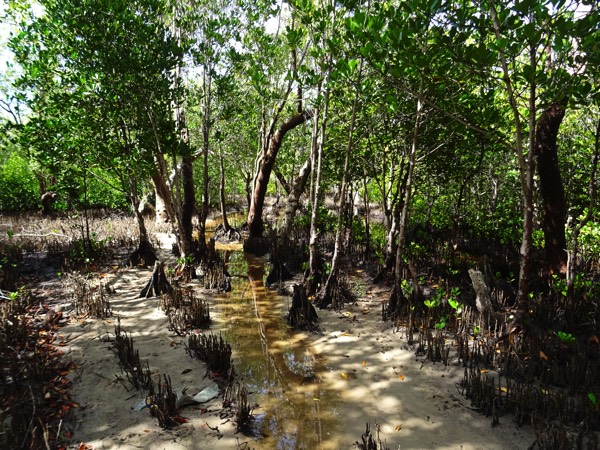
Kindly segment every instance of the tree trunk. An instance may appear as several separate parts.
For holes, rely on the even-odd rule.
[[[248,216],[249,239],[259,238],[263,236],[264,224],[262,217],[266,192],[270,177],[278,152],[281,147],[284,138],[287,132],[304,123],[311,115],[305,110],[304,112],[295,114],[282,124],[268,140],[268,148],[263,148],[262,159],[258,171],[252,195]]]
[[[402,209],[399,223],[394,268],[394,283],[388,304],[388,310],[389,314],[395,314],[400,303],[404,298],[401,287],[402,277],[402,269],[407,227],[408,221],[410,201],[412,196],[414,171],[417,160],[418,143],[423,107],[423,95],[421,86],[421,91],[418,97],[412,141],[410,155],[409,153],[408,167],[404,189],[404,196],[402,204]],[[413,272],[413,277],[417,276]]]
[[[192,256],[194,252],[193,250],[192,227],[192,220],[195,204],[195,190],[193,176],[193,162],[191,156],[187,155],[182,157],[181,171],[181,175],[183,190],[183,200],[181,209],[180,230],[182,236],[178,240],[180,243],[180,251],[182,257]]]
[[[566,274],[567,260],[565,229],[566,210],[564,190],[559,167],[558,156],[557,137],[561,123],[565,114],[565,107],[561,104],[554,103],[543,112],[536,125],[534,150],[537,158],[537,163],[540,185],[540,190],[543,208],[542,228],[544,232],[546,260],[546,269],[549,274]]]
[[[300,197],[304,191],[305,187],[311,171],[311,162],[309,157],[305,162],[301,168],[297,177],[294,181],[288,194],[286,205],[283,228],[281,232],[281,237],[285,240],[289,235],[291,231],[299,204]]]
[[[164,197],[162,196],[164,195],[161,189],[157,188],[156,182],[155,185],[155,222],[157,225],[169,223],[169,215]]]
[[[320,108],[315,109],[311,143],[311,190],[310,194],[311,210],[310,232],[309,239],[309,267],[308,274],[305,274],[305,284],[307,287],[308,295],[314,295],[322,282],[323,274],[324,270],[317,243],[318,236],[317,227],[317,216],[320,199],[321,171],[323,154],[323,146],[328,117],[330,94],[329,87],[325,92],[325,103],[319,127]],[[329,71],[327,72],[326,82],[329,78]],[[319,85],[318,94],[321,92],[321,85]]]
[[[364,253],[363,258],[365,262],[370,260],[371,253],[370,218],[370,201],[368,187],[368,178],[365,172],[363,179],[363,193],[364,215],[365,226],[364,247]]]
[[[142,265],[146,267],[153,265],[158,258],[149,240],[144,218],[142,213],[139,208],[140,202],[137,189],[137,180],[132,177],[129,179],[130,191],[130,195],[132,207],[138,225],[139,233],[139,241],[138,248],[128,257],[128,265],[133,266]]]
[[[222,224],[223,228],[226,233],[230,231],[231,227],[228,221],[226,209],[225,184],[224,158],[222,151],[219,156],[220,168],[220,200],[221,208]]]
[[[516,149],[523,200],[523,233],[520,254],[521,252],[517,302],[518,316],[521,317],[527,314],[529,302],[530,283],[533,265],[532,254],[533,217],[534,213],[533,202],[533,174],[535,167],[533,144],[535,133],[536,85],[533,81],[530,85],[528,110],[529,120],[529,145],[526,153],[523,141],[523,131],[517,96],[510,75],[509,66],[505,52],[501,50],[499,54],[503,75],[503,80],[507,91],[509,104],[512,111],[515,127]],[[489,8],[495,35],[497,39],[501,39],[501,27],[495,5],[490,3]],[[530,64],[532,68],[536,68],[537,64],[534,46],[530,44]]]
[[[286,193],[286,195],[290,195],[292,189],[290,185],[287,181],[284,176],[281,172],[276,166],[274,169],[274,173],[276,177],[280,184],[283,188]]]
[[[146,285],[140,293],[139,298],[143,297],[147,298],[167,294],[172,292],[172,287],[168,281],[164,271],[164,263],[156,260],[152,274],[150,279]]]
[[[203,140],[202,145],[202,168],[203,178],[202,201],[198,217],[198,239],[199,251],[201,258],[207,257],[208,248],[206,242],[206,221],[208,216],[209,204],[209,178],[208,161],[210,146],[211,119],[212,103],[211,77],[209,75],[209,68],[205,66],[203,71],[204,81],[204,100],[202,122],[202,136]]]
[[[340,192],[340,204],[338,210],[337,226],[334,247],[334,252],[331,263],[331,270],[325,284],[319,292],[317,303],[320,308],[327,307],[330,303],[334,309],[338,309],[342,306],[340,300],[335,292],[335,287],[339,285],[339,267],[342,248],[342,243],[344,224],[343,219],[344,211],[346,207],[346,194],[350,181],[349,164],[350,158],[354,145],[354,134],[359,96],[358,89],[354,97],[347,144],[345,154],[342,182]],[[363,62],[361,58],[358,71],[358,85],[362,77],[362,68]]]

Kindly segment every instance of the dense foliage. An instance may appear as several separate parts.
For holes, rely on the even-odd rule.
[[[279,197],[289,196],[303,164],[313,170],[300,192],[314,192],[316,182],[321,194],[351,204],[369,204],[386,226],[377,245],[383,249],[402,221],[409,240],[432,233],[456,246],[463,239],[521,247],[522,264],[527,270],[532,249],[549,247],[557,235],[570,237],[580,221],[595,223],[596,165],[598,148],[598,7],[593,1],[456,2],[449,1],[321,2],[298,0],[287,2],[171,2],[167,0],[68,2],[18,0],[10,2],[4,20],[12,25],[8,46],[15,58],[2,77],[4,122],[12,126],[14,137],[2,141],[2,210],[36,209],[36,198],[50,189],[58,192],[58,206],[75,207],[137,205],[142,195],[163,179],[176,219],[185,235],[186,210],[192,200],[201,211],[220,202],[220,189],[226,192],[224,203],[249,206],[262,193],[254,188],[263,176],[270,182],[267,193]],[[540,129],[552,107],[560,110],[555,150]],[[558,173],[565,190],[550,198],[544,190],[546,166]],[[559,227],[546,228],[551,210]],[[559,251],[560,271],[569,241]]]

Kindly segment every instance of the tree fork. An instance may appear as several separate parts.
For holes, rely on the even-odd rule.
[[[287,132],[306,122],[311,116],[310,112],[306,111],[293,115],[278,128],[269,140],[268,149],[263,150],[263,157],[258,172],[251,200],[250,210],[248,216],[248,226],[250,234],[250,239],[262,237],[264,229],[264,223],[262,217],[265,197],[270,176],[277,156]]]

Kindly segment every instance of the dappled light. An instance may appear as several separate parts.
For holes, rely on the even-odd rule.
[[[420,0],[341,1],[151,0],[9,0],[0,5],[0,421],[0,448],[28,450],[160,449],[311,450],[467,449],[596,450],[600,448],[600,212],[598,205],[600,149],[600,2],[585,0],[498,0],[479,2]]]

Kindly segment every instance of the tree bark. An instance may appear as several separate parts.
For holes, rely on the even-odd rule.
[[[264,223],[262,217],[266,192],[272,170],[277,156],[287,132],[304,123],[310,118],[310,113],[306,111],[293,115],[278,128],[268,141],[268,148],[263,148],[262,159],[258,171],[252,195],[248,216],[249,239],[262,237],[264,229]]]
[[[193,254],[192,226],[192,220],[195,204],[195,190],[193,176],[193,162],[191,156],[187,155],[182,157],[181,172],[181,176],[183,188],[183,200],[181,210],[180,228],[182,235],[180,240],[180,252],[183,257],[189,256]]]
[[[398,230],[394,269],[394,283],[388,304],[388,310],[390,314],[395,314],[400,302],[404,297],[401,286],[402,278],[402,269],[407,227],[409,214],[409,208],[413,190],[414,172],[417,161],[417,157],[419,136],[423,111],[423,88],[421,86],[416,108],[415,123],[412,140],[411,149],[408,160],[408,167],[404,189],[404,195]],[[413,279],[417,274],[413,273]]]
[[[203,71],[204,81],[204,98],[202,124],[202,136],[203,140],[202,147],[202,169],[203,179],[202,200],[198,217],[198,237],[199,251],[201,258],[207,257],[208,248],[206,242],[206,221],[208,216],[209,204],[209,178],[208,161],[210,146],[211,116],[212,106],[212,80],[209,74],[209,67],[205,66]]]
[[[295,179],[288,194],[286,205],[283,228],[281,232],[281,237],[285,240],[289,235],[293,225],[296,212],[298,209],[300,197],[304,191],[311,171],[311,161],[309,157],[301,167],[298,175]]]
[[[226,209],[225,184],[224,158],[222,151],[219,156],[220,168],[220,200],[221,208],[222,224],[225,232],[230,232],[231,227],[228,221]]]
[[[545,240],[546,268],[548,274],[566,274],[567,260],[565,229],[566,210],[564,189],[559,166],[558,157],[557,137],[559,129],[565,114],[565,104],[554,103],[542,113],[536,125],[534,150],[536,158],[540,184],[540,191],[543,207],[542,227]]]
[[[157,225],[169,223],[169,215],[167,209],[165,200],[163,196],[163,192],[157,187],[155,182],[155,222]]]

